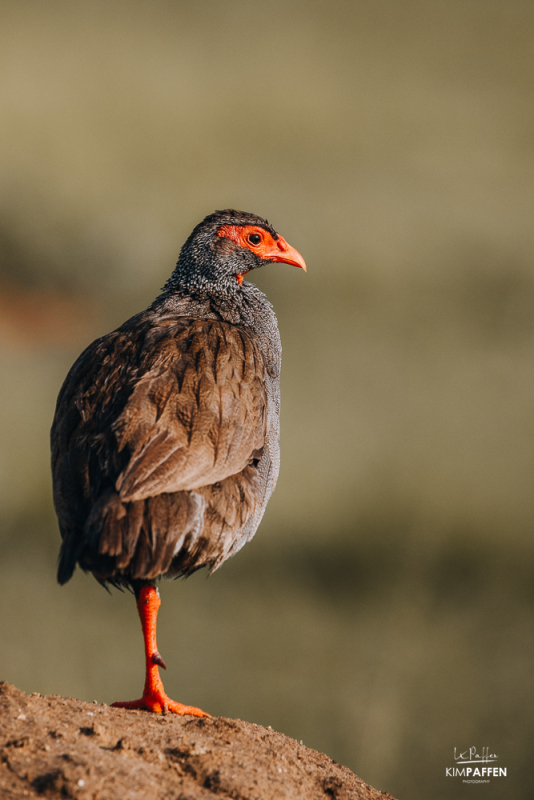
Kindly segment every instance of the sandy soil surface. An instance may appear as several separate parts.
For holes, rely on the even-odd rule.
[[[0,798],[10,800],[29,797],[74,798],[81,800],[141,800],[152,798],[179,800],[208,800],[214,798],[238,800],[278,800],[282,798],[392,800],[391,795],[372,789],[347,768],[279,733],[250,723],[222,718],[199,719],[191,717],[162,716],[136,711],[127,711],[55,696],[27,695],[8,683],[0,683]]]

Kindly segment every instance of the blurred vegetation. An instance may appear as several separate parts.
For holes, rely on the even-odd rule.
[[[137,696],[143,679],[141,641],[132,597],[105,593],[91,578],[79,574],[62,590],[54,583],[58,534],[51,503],[47,437],[57,392],[72,361],[86,344],[150,303],[172,270],[180,246],[198,220],[216,208],[237,207],[264,215],[307,259],[309,275],[275,264],[256,275],[276,309],[284,346],[281,480],[255,540],[206,583],[202,573],[185,582],[163,585],[160,646],[169,667],[165,686],[176,699],[278,728],[343,762],[372,784],[405,800],[471,797],[476,790],[444,775],[455,748],[490,746],[510,775],[478,789],[486,797],[531,797],[528,769],[533,737],[534,571],[532,565],[534,450],[534,227],[532,223],[534,132],[532,37],[534,6],[521,0],[404,0],[245,2],[27,0],[0,3],[0,210],[0,603],[0,676],[27,691],[52,692],[108,702]]]

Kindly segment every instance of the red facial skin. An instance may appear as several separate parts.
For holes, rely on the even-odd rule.
[[[301,268],[306,272],[307,270],[305,262],[301,255],[280,236],[275,240],[269,232],[260,226],[249,225],[243,226],[224,225],[217,231],[217,235],[230,239],[240,246],[248,249],[260,258],[268,262],[283,262]],[[236,276],[238,283],[242,283],[245,273]],[[260,237],[259,241],[255,241],[256,236]]]

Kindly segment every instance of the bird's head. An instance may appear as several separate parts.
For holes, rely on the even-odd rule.
[[[250,213],[228,209],[214,212],[197,225],[183,246],[175,270],[164,288],[171,290],[180,287],[202,291],[234,292],[238,290],[246,273],[272,262],[283,262],[306,270],[305,262],[301,255],[284,240],[265,219]]]

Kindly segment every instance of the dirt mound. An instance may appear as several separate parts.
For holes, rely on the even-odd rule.
[[[199,719],[190,717],[162,716],[135,711],[129,711],[52,696],[27,695],[9,684],[0,682],[0,796],[5,800],[30,797],[75,798],[82,800],[139,800],[161,798],[177,800],[207,800],[214,798],[241,800],[279,800],[283,798],[387,800],[390,795],[374,790],[345,767],[281,734],[254,724],[222,718]]]

